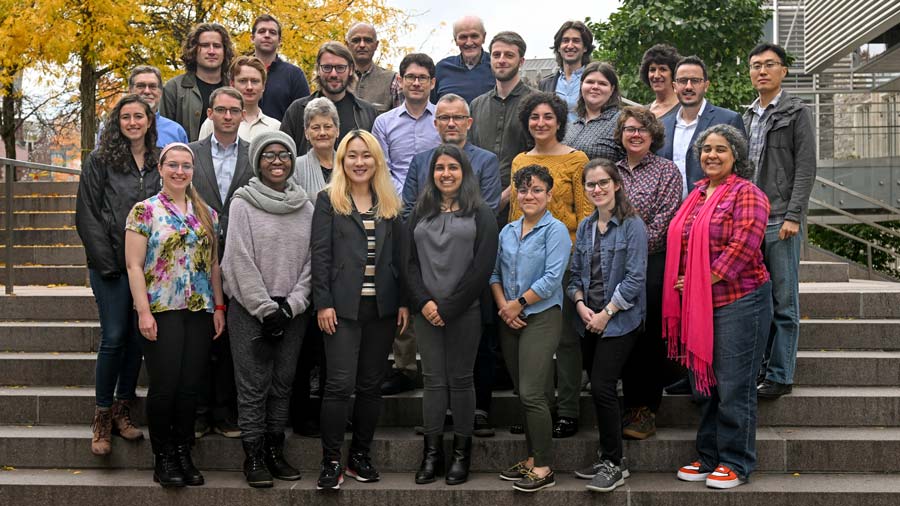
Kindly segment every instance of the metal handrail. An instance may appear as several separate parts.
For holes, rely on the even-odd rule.
[[[13,257],[14,235],[14,188],[16,167],[62,173],[80,175],[82,170],[57,166],[0,157],[0,164],[5,165],[5,213],[6,237],[5,294],[14,295],[14,272]]]
[[[882,208],[892,214],[900,214],[900,209],[888,205],[867,195],[855,191],[840,184],[820,176],[816,176],[816,182],[817,182],[848,194],[854,197],[865,201],[875,206]]]

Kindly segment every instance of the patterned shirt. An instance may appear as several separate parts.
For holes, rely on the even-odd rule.
[[[665,250],[668,225],[678,210],[682,193],[682,177],[676,165],[672,161],[649,152],[633,170],[629,168],[627,158],[616,163],[622,176],[627,197],[646,224],[648,239],[648,254],[658,253]]]
[[[723,197],[710,219],[709,229],[711,272],[722,280],[712,285],[713,307],[718,308],[727,305],[752,292],[769,280],[769,274],[763,261],[761,246],[764,239],[769,211],[768,199],[761,190],[749,181],[732,174],[725,183],[733,183],[729,193]],[[707,199],[706,191],[710,180],[706,178],[697,183],[696,190],[700,192],[701,198],[686,218],[681,241],[681,256],[678,275],[683,275],[686,263],[688,239],[693,223]]]
[[[760,159],[765,143],[765,134],[769,128],[768,124],[772,114],[781,99],[783,91],[779,91],[775,98],[764,108],[761,106],[759,97],[751,104],[750,109],[753,113],[751,117],[749,136],[749,159],[754,163],[757,168],[760,166]],[[754,183],[758,175],[758,171],[754,172]]]
[[[144,268],[144,275],[151,312],[156,313],[171,310],[182,310],[214,312],[214,299],[211,281],[210,249],[212,243],[208,234],[195,214],[190,199],[187,205],[187,211],[184,215],[168,197],[162,192],[135,205],[127,217],[125,228],[140,234],[148,239]],[[218,235],[218,224],[216,212],[210,208],[210,212]]]
[[[361,292],[361,296],[376,296],[375,272],[376,266],[376,228],[375,215],[373,210],[369,210],[368,212],[360,213],[367,237],[367,259],[364,274],[364,279]]]
[[[603,110],[599,116],[587,121],[583,118],[579,118],[567,125],[565,138],[563,143],[586,154],[589,159],[605,158],[613,162],[617,162],[625,157],[625,152],[613,136],[620,113],[620,109],[616,107],[610,107]]]

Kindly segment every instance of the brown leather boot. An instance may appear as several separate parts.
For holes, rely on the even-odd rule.
[[[95,411],[95,415],[92,424],[93,435],[91,447],[91,451],[95,455],[101,456],[110,454],[111,448],[112,415],[110,409],[101,409],[98,407]]]
[[[133,424],[130,417],[130,412],[131,402],[126,400],[116,400],[111,408],[113,428],[113,432],[118,434],[123,438],[131,441],[143,439],[144,435],[140,429]]]

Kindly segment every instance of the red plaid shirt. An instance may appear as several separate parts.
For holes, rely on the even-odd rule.
[[[711,218],[709,225],[711,272],[722,280],[712,285],[713,307],[718,308],[733,302],[754,291],[770,279],[764,263],[761,247],[764,240],[769,211],[769,203],[765,194],[751,182],[732,174],[726,181],[733,184],[728,195],[724,196]],[[689,234],[695,219],[706,200],[706,190],[709,182],[706,178],[696,183],[695,190],[701,192],[701,198],[686,219],[681,242],[682,253],[679,265],[679,274],[684,275]]]

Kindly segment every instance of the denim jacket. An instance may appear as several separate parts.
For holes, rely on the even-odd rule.
[[[490,284],[501,284],[506,300],[514,300],[522,296],[528,289],[532,289],[542,299],[536,303],[528,306],[522,311],[527,315],[539,313],[554,306],[562,307],[563,297],[562,280],[570,255],[571,241],[567,227],[547,211],[534,228],[523,239],[521,236],[524,217],[508,224],[501,230],[497,257]]]
[[[639,327],[645,316],[646,304],[647,235],[645,225],[639,216],[631,216],[620,223],[617,217],[610,218],[606,234],[600,235],[602,270],[605,298],[601,307],[611,302],[620,309],[610,320],[603,334],[603,337],[622,336]],[[576,290],[582,290],[586,299],[591,277],[591,265],[598,214],[596,210],[592,215],[582,220],[577,229],[575,251],[570,267],[571,277],[565,293],[574,302]],[[584,335],[585,325],[576,314],[574,324],[579,335]]]

